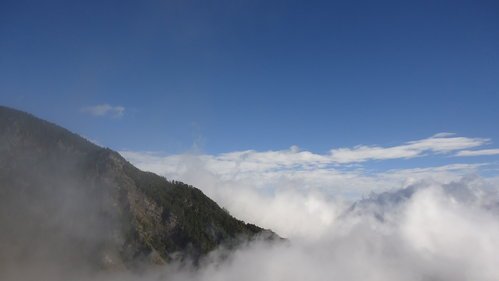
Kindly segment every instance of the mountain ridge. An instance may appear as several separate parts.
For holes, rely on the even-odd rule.
[[[40,261],[67,264],[86,264],[89,268],[112,269],[135,269],[144,265],[163,264],[176,259],[191,258],[195,261],[220,245],[235,245],[240,241],[254,238],[261,235],[268,237],[277,236],[272,232],[234,218],[198,189],[178,181],[171,181],[152,173],[142,171],[132,165],[118,153],[108,148],[102,148],[66,129],[22,111],[0,106],[0,224],[8,230],[0,236],[0,263],[18,259],[27,259],[35,263]]]

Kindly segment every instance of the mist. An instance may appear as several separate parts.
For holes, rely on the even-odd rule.
[[[222,245],[200,260],[176,259],[161,265],[142,264],[129,271],[115,257],[124,237],[115,236],[126,224],[122,212],[113,201],[118,195],[110,194],[123,182],[115,182],[113,168],[98,181],[78,172],[73,153],[63,156],[54,156],[47,167],[37,167],[34,179],[15,177],[16,186],[22,186],[27,180],[40,187],[38,196],[26,197],[6,188],[3,195],[18,194],[1,207],[2,241],[15,241],[10,244],[2,243],[0,279],[5,281],[24,280],[58,281],[67,280],[134,281],[187,280],[194,281],[253,280],[365,280],[369,281],[430,280],[499,280],[499,190],[496,179],[479,176],[473,166],[457,165],[424,169],[394,170],[372,175],[329,168],[282,170],[255,169],[248,173],[216,173],[212,171],[224,171],[217,164],[192,155],[176,156],[158,165],[127,158],[140,168],[195,185],[238,218],[272,230],[285,239],[271,240],[261,237],[229,249]],[[67,170],[63,176],[51,177],[52,168],[60,165],[62,160]],[[27,165],[15,167],[21,172],[31,168]],[[18,209],[19,205],[32,206],[26,210]],[[105,261],[92,261],[99,256]],[[11,175],[5,169],[5,178]]]
[[[397,191],[364,199],[352,206],[329,203],[328,208],[337,209],[338,216],[316,235],[295,237],[285,242],[254,241],[230,252],[220,248],[204,259],[198,268],[184,263],[172,264],[160,269],[137,276],[119,276],[120,280],[259,280],[397,280],[498,280],[499,273],[497,269],[499,245],[499,202],[496,190],[492,190],[479,178],[464,178],[459,181],[443,185],[422,183]],[[111,275],[101,280],[119,280]]]
[[[190,155],[174,169],[167,165],[162,166],[165,175],[173,175],[183,180],[191,180],[205,192],[236,216],[271,229],[287,239],[285,243],[279,242],[257,241],[245,245],[230,253],[220,248],[204,260],[198,269],[184,264],[170,265],[154,275],[150,275],[139,280],[365,280],[498,280],[499,248],[499,197],[496,179],[480,177],[475,173],[444,169],[412,170],[390,171],[391,178],[413,178],[409,181],[400,181],[395,184],[384,175],[378,175],[362,181],[376,186],[389,185],[384,189],[373,188],[374,192],[354,198],[311,184],[304,188],[306,181],[294,182],[283,176],[267,187],[251,185],[247,177],[239,181],[232,177],[222,177],[211,172],[205,161],[193,161]],[[352,185],[360,181],[359,177],[349,177]],[[254,179],[266,177],[255,172]]]

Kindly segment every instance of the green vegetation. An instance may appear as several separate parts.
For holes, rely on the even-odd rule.
[[[132,266],[145,260],[154,263],[170,260],[172,254],[198,258],[222,244],[230,246],[263,231],[260,227],[237,220],[198,189],[178,181],[169,181],[153,173],[140,171],[115,152],[107,148],[102,148],[63,128],[23,112],[0,106],[0,208],[3,214],[15,214],[19,219],[8,216],[0,217],[0,221],[12,234],[8,239],[17,240],[20,232],[31,241],[31,233],[50,233],[50,235],[39,235],[41,245],[57,245],[62,252],[85,252],[93,262],[102,260],[102,255],[120,257],[111,264],[117,265]],[[12,223],[22,220],[22,224]],[[23,228],[36,230],[24,231]],[[64,237],[64,242],[58,236]]]
[[[138,188],[144,192],[148,197],[153,199],[158,205],[164,208],[162,217],[166,219],[170,216],[175,216],[179,223],[177,233],[167,240],[161,239],[152,240],[154,248],[159,249],[163,248],[168,252],[174,252],[190,246],[195,253],[204,254],[212,250],[221,243],[226,242],[236,238],[241,235],[251,236],[264,230],[252,224],[247,224],[234,218],[198,189],[184,183],[177,181],[168,181],[164,178],[151,173],[143,172],[130,165],[125,165],[125,171],[135,182]]]

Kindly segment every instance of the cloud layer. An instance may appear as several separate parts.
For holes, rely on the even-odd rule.
[[[331,150],[331,159],[335,162],[342,163],[363,162],[369,160],[380,160],[406,158],[405,159],[423,156],[426,154],[442,154],[449,153],[465,149],[481,146],[489,142],[489,139],[478,138],[457,137],[450,133],[439,133],[429,138],[413,141],[411,141],[401,145],[389,147],[371,146],[365,146],[361,145],[353,148],[343,148]]]
[[[262,242],[256,243],[238,251],[227,261],[220,263],[211,260],[199,271],[187,273],[178,271],[169,276],[176,280],[315,280],[361,280],[372,281],[453,280],[497,280],[499,276],[497,268],[499,245],[499,224],[497,208],[497,192],[485,193],[479,180],[464,179],[447,185],[438,185],[426,184],[420,185],[412,195],[401,200],[381,200],[376,197],[372,198],[368,210],[366,205],[360,206],[358,212],[344,209],[343,215],[336,218],[323,235],[292,240],[289,244],[268,245]],[[393,193],[387,197],[399,198],[401,194]]]
[[[499,154],[498,149],[478,150],[473,151],[467,149],[479,147],[489,143],[490,139],[480,138],[459,137],[449,133],[440,133],[428,138],[404,143],[400,145],[388,147],[359,145],[352,148],[343,148],[331,149],[328,154],[319,154],[300,150],[296,145],[286,150],[272,151],[258,151],[252,150],[229,152],[216,155],[196,155],[197,160],[205,163],[206,168],[216,174],[226,177],[239,177],[249,173],[263,173],[279,171],[314,171],[326,169],[330,172],[340,168],[348,167],[347,164],[353,165],[372,160],[405,159],[434,155],[468,156],[475,155],[488,155]],[[177,173],[184,163],[185,155],[176,155],[164,157],[151,153],[128,151],[120,152],[135,164],[147,170],[162,174]]]
[[[398,146],[389,147],[371,146],[360,146],[352,148],[333,149],[330,154],[322,155],[300,150],[295,146],[287,150],[259,152],[254,150],[225,153],[219,155],[189,154],[162,156],[152,153],[130,152],[120,152],[123,156],[140,168],[160,174],[168,178],[185,181],[199,188],[237,217],[271,229],[286,237],[311,237],[322,235],[338,215],[342,201],[353,201],[366,196],[373,192],[382,192],[404,188],[418,182],[445,184],[458,180],[464,176],[479,174],[482,169],[494,170],[497,176],[497,167],[490,163],[454,163],[438,166],[375,171],[365,168],[362,163],[350,163],[384,158],[385,159],[419,157],[430,154],[447,154],[459,152],[488,143],[489,139],[458,137],[452,134],[444,133],[420,140],[408,142]],[[494,177],[488,181],[497,181]]]
[[[227,153],[219,155],[197,155],[189,154],[166,156],[148,153],[121,152],[127,159],[141,168],[189,183],[201,189],[236,217],[271,229],[289,239],[285,242],[258,240],[230,251],[220,248],[212,253],[197,266],[192,266],[187,262],[177,263],[136,274],[111,272],[102,275],[82,274],[70,280],[133,281],[157,281],[162,280],[185,281],[266,281],[283,280],[406,281],[438,280],[443,281],[462,281],[469,280],[494,281],[499,280],[499,188],[498,176],[481,177],[477,174],[483,169],[497,169],[490,163],[456,163],[438,166],[387,170],[375,172],[365,169],[363,161],[380,159],[377,152],[354,156],[359,150],[363,153],[369,149],[350,148],[347,161],[332,160],[332,154],[319,155],[292,147],[288,150],[263,152],[249,151]],[[452,155],[488,143],[485,139],[464,138],[446,134],[441,134],[422,140],[409,142],[393,147],[371,147],[373,151],[382,150],[398,151],[388,158],[398,155],[403,158],[442,153]],[[68,280],[44,268],[14,268],[12,273],[4,271],[4,280]]]
[[[192,267],[187,264],[175,264],[138,276],[106,276],[101,279],[93,278],[93,280],[157,281],[162,280],[185,281],[261,281],[281,280],[296,281],[308,280],[313,281],[333,280],[356,281],[416,281],[425,280],[458,281],[473,280],[494,281],[499,279],[498,263],[499,239],[499,197],[497,188],[491,189],[484,180],[478,177],[466,177],[448,184],[421,182],[401,190],[369,197],[352,206],[330,202],[326,205],[315,205],[317,209],[331,208],[337,211],[332,220],[323,222],[327,227],[321,235],[297,237],[284,243],[280,242],[256,241],[229,252],[221,248],[202,261],[199,267]],[[289,204],[283,204],[281,208],[288,208]]]

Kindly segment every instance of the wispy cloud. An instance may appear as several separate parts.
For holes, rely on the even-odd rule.
[[[335,210],[328,210],[328,201],[338,197],[350,200],[365,196],[372,192],[380,192],[402,188],[421,181],[431,181],[446,184],[467,175],[479,174],[482,169],[494,170],[499,175],[496,165],[485,163],[451,163],[444,165],[407,168],[376,171],[366,168],[368,160],[403,159],[441,154],[448,155],[488,143],[489,139],[460,137],[446,133],[435,135],[429,138],[408,142],[393,147],[367,146],[341,149],[349,153],[339,154],[335,148],[331,153],[319,154],[301,150],[295,146],[285,150],[269,151],[238,151],[214,155],[204,154],[183,154],[163,156],[157,153],[126,151],[119,152],[128,160],[143,170],[151,171],[171,179],[181,180],[198,187],[238,217],[273,229],[284,235],[314,235],[321,232],[318,226],[325,221],[329,221]],[[295,220],[282,220],[282,217],[293,217]]]
[[[425,139],[407,142],[397,146],[387,147],[362,145],[351,148],[344,148],[332,149],[330,153],[320,154],[301,150],[295,146],[285,150],[269,151],[259,151],[251,150],[223,153],[216,155],[196,155],[197,161],[201,161],[207,165],[213,173],[224,175],[228,177],[241,177],[248,173],[264,173],[280,171],[286,172],[302,170],[306,171],[329,170],[333,168],[342,169],[346,167],[359,167],[358,164],[371,160],[406,159],[437,154],[459,153],[467,149],[481,146],[489,142],[489,139],[479,138],[460,137],[447,133],[441,133]],[[161,173],[182,165],[180,159],[185,159],[186,155],[175,155],[163,157],[153,153],[147,153],[128,151],[124,151],[123,154],[148,169]]]
[[[334,162],[343,163],[347,163],[362,162],[370,160],[381,160],[419,157],[431,153],[435,154],[448,153],[480,146],[489,142],[489,139],[479,138],[458,137],[448,133],[439,133],[429,138],[407,142],[401,145],[389,147],[369,146],[360,145],[353,148],[341,148],[331,150],[331,158]]]
[[[99,105],[90,106],[81,108],[81,112],[97,117],[104,117],[106,116],[114,118],[121,118],[124,114],[126,109],[122,106],[114,106],[107,104],[97,104]]]
[[[307,158],[301,162],[295,159],[288,161],[271,161],[273,155],[277,158],[285,158],[290,151],[286,150],[281,152],[275,151],[271,153],[244,152],[252,155],[245,160],[239,157],[229,157],[225,154],[221,155],[199,155],[187,154],[163,156],[152,153],[125,151],[120,152],[124,157],[143,170],[151,171],[169,178],[183,180],[198,186],[205,186],[211,178],[225,182],[229,186],[243,186],[247,185],[262,190],[267,188],[306,189],[314,189],[327,190],[340,195],[351,195],[358,196],[374,191],[382,191],[401,187],[424,178],[437,178],[447,182],[465,174],[474,173],[485,164],[478,164],[458,163],[440,166],[388,170],[375,172],[358,165],[339,165],[324,161],[312,161]]]
[[[482,156],[495,155],[499,155],[499,149],[484,149],[482,150],[466,150],[460,151],[455,155],[458,156]]]

